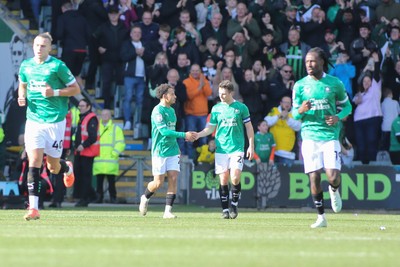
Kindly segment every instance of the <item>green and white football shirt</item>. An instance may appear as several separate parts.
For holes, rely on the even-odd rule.
[[[265,134],[257,133],[254,138],[255,147],[255,151],[259,157],[262,163],[263,162],[269,162],[269,158],[271,154],[272,147],[276,146],[274,138],[272,134],[268,132],[268,133]]]
[[[246,105],[238,101],[234,101],[229,105],[223,102],[218,103],[212,108],[211,112],[210,125],[216,125],[216,153],[227,154],[237,152],[244,152],[244,124],[250,121],[250,116],[249,111]]]
[[[398,137],[400,134],[400,117],[397,117],[393,122],[391,127],[390,142],[390,147],[389,151],[395,152],[400,151],[400,144],[397,139],[397,135]]]
[[[44,97],[41,90],[45,87],[46,83],[50,85],[55,90],[64,88],[74,83],[75,79],[72,73],[62,61],[56,58],[49,56],[45,62],[41,64],[36,63],[33,58],[25,60],[21,63],[19,74],[20,83],[27,84],[27,119],[36,122],[54,123],[64,120],[68,111],[68,97]]]
[[[302,119],[301,135],[303,140],[325,141],[334,140],[338,140],[340,131],[340,124],[338,123],[332,126],[327,125],[325,121],[325,116],[330,115],[334,115],[338,116],[340,120],[347,116],[351,113],[351,105],[348,98],[343,84],[338,78],[324,73],[323,77],[319,80],[316,80],[310,76],[307,76],[295,83],[293,90],[293,109],[292,114],[295,119]],[[299,115],[298,110],[302,103],[310,99],[311,105],[311,110]],[[338,114],[337,110],[337,106],[340,106],[342,110]]]
[[[152,135],[152,156],[167,157],[175,156],[180,154],[179,148],[176,138],[185,138],[185,132],[176,132],[175,130],[177,121],[174,109],[172,107],[168,107],[158,104],[153,110],[151,115]]]

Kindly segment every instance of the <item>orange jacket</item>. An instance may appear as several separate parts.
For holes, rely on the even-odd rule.
[[[199,74],[204,77],[204,86],[199,90],[198,88],[200,84],[200,79],[194,79],[191,74],[186,80],[182,81],[186,88],[187,94],[187,100],[184,105],[184,110],[186,115],[202,116],[206,116],[208,113],[208,97],[211,96],[212,92],[209,81],[205,78],[203,74]]]
[[[84,148],[80,153],[81,156],[92,157],[98,156],[100,153],[100,144],[99,142],[100,136],[98,131],[97,137],[97,141],[93,144],[88,147]],[[84,142],[88,137],[88,133],[87,129],[88,123],[91,118],[96,117],[96,113],[92,112],[87,115],[86,115],[81,124],[81,134],[82,142]]]

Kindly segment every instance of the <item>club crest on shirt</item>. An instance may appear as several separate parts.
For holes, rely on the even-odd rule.
[[[235,109],[234,112],[235,114],[239,114],[240,112],[240,110],[239,109]]]
[[[309,87],[305,87],[304,90],[304,92],[308,94],[310,92],[310,88]]]
[[[328,87],[326,87],[325,90],[328,94],[330,92],[330,88]]]
[[[163,121],[163,118],[161,114],[159,112],[157,115],[156,113],[155,120],[158,124],[159,123]]]

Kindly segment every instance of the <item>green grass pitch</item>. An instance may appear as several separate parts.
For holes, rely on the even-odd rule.
[[[162,219],[163,206],[150,204],[148,215],[144,217],[140,216],[135,205],[108,207],[90,207],[86,209],[66,208],[55,210],[48,209],[41,211],[41,220],[27,222],[23,220],[24,210],[0,210],[0,267],[27,266],[54,267],[70,266],[145,267],[174,266],[191,267],[278,266],[316,266],[320,267],[337,266],[363,267],[368,266],[381,267],[400,266],[400,214],[376,214],[346,211],[335,215],[327,209],[328,229],[310,229],[309,225],[316,220],[315,212],[262,211],[243,209],[239,209],[239,217],[235,220],[220,220],[220,209],[204,208],[178,205],[173,209],[178,218],[174,220]]]

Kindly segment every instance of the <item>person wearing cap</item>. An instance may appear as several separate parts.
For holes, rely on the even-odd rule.
[[[123,67],[122,60],[120,57],[120,52],[123,41],[129,39],[129,33],[122,21],[119,20],[119,11],[117,6],[111,6],[108,10],[108,15],[109,21],[99,26],[93,35],[99,45],[98,50],[101,56],[101,63],[102,96],[104,100],[104,108],[110,109],[113,101],[114,96],[112,93],[112,84],[115,83],[119,85],[123,85]]]
[[[289,30],[295,27],[300,27],[300,22],[296,19],[297,7],[295,6],[287,6],[284,13],[285,15],[285,17],[279,25],[280,28],[282,33],[282,42],[284,42],[288,41],[288,36]]]
[[[327,28],[325,31],[324,38],[324,42],[320,47],[326,52],[329,57],[329,63],[328,65],[329,71],[336,62],[340,52],[345,50],[345,46],[344,46],[343,42],[339,41],[337,43],[336,38],[336,36],[331,28]]]
[[[355,66],[357,75],[359,75],[371,56],[373,52],[378,50],[378,47],[375,41],[371,37],[371,25],[368,23],[361,23],[359,27],[359,38],[357,38],[351,42],[349,52],[350,58],[352,62]]]

